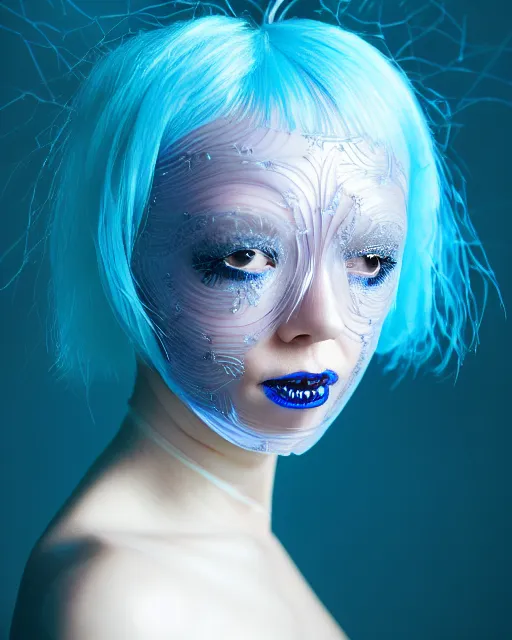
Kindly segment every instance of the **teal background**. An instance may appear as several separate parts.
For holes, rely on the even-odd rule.
[[[392,391],[393,376],[382,376],[378,362],[374,361],[347,407],[317,446],[303,456],[284,458],[279,461],[275,492],[274,529],[309,581],[352,640],[512,640],[511,483],[511,330],[495,294],[491,294],[481,332],[481,345],[476,355],[468,355],[457,382],[425,376],[409,377]],[[45,288],[49,269],[45,261],[28,264],[18,281],[0,294],[0,454],[1,562],[0,599],[0,637],[5,639],[20,577],[31,546],[97,455],[117,430],[133,380],[133,371],[127,371],[120,382],[92,386],[88,396],[57,381],[50,371],[52,361],[46,345]],[[506,306],[511,309],[512,108],[488,101],[465,111],[457,119],[462,125],[452,145],[464,163],[470,212],[500,283]],[[497,46],[512,33],[512,9],[506,0],[466,1],[444,3],[458,19],[467,16],[468,40]],[[28,172],[12,180],[2,199],[0,254],[18,237],[26,223],[26,186],[34,176]],[[1,31],[0,49],[4,66],[1,87],[26,85],[28,74],[33,73],[11,34]],[[22,150],[31,148],[30,134],[22,131],[0,141],[3,177]],[[1,286],[14,273],[20,252],[0,264]],[[509,40],[500,71],[512,82]],[[507,84],[483,86],[483,93],[506,92]],[[456,96],[458,78],[449,84]],[[51,21],[52,5],[43,3]]]

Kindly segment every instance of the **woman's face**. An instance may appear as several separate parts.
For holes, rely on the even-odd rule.
[[[303,452],[313,445],[342,410],[365,370],[375,350],[383,322],[395,296],[406,233],[407,172],[385,145],[358,137],[322,138],[218,120],[197,130],[161,154],[157,167],[148,219],[139,238],[132,263],[141,296],[156,327],[156,333],[165,361],[162,378],[199,417],[226,439],[247,449],[285,454]]]

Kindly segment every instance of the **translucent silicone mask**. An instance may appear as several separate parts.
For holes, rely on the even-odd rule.
[[[404,168],[385,145],[360,138],[329,138],[258,128],[221,120],[203,127],[160,153],[146,222],[139,236],[132,261],[133,272],[166,363],[159,372],[166,383],[198,417],[227,440],[246,449],[283,454],[302,453],[312,446],[339,414],[363,374],[375,350],[382,325],[395,295],[406,231],[406,178]]]

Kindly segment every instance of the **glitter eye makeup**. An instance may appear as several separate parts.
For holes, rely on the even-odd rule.
[[[375,253],[362,252],[349,257],[346,262],[347,271],[350,279],[359,283],[366,287],[375,287],[381,285],[388,277],[396,266],[397,262],[394,258],[388,255],[382,255]]]
[[[257,245],[249,242],[244,247],[239,244],[226,244],[208,247],[204,247],[193,254],[192,261],[193,269],[200,273],[202,283],[208,286],[220,285],[224,282],[235,282],[261,280],[270,276],[273,272],[278,262],[278,255],[275,249],[262,243]]]
[[[342,230],[338,234],[339,241],[345,237],[345,241],[342,244],[342,251],[349,282],[365,289],[378,288],[389,279],[398,263],[401,245],[403,245],[405,233],[403,228],[397,223],[384,222],[369,227],[362,233],[354,233],[354,229],[344,237]]]

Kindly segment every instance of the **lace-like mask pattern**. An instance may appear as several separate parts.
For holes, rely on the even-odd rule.
[[[281,454],[302,453],[312,446],[339,414],[363,374],[375,350],[383,322],[395,296],[406,233],[407,172],[386,145],[359,137],[331,138],[291,133],[221,120],[204,126],[159,154],[150,206],[132,258],[132,269],[165,360],[165,370],[159,371],[166,383],[197,416],[228,441],[247,449]]]

